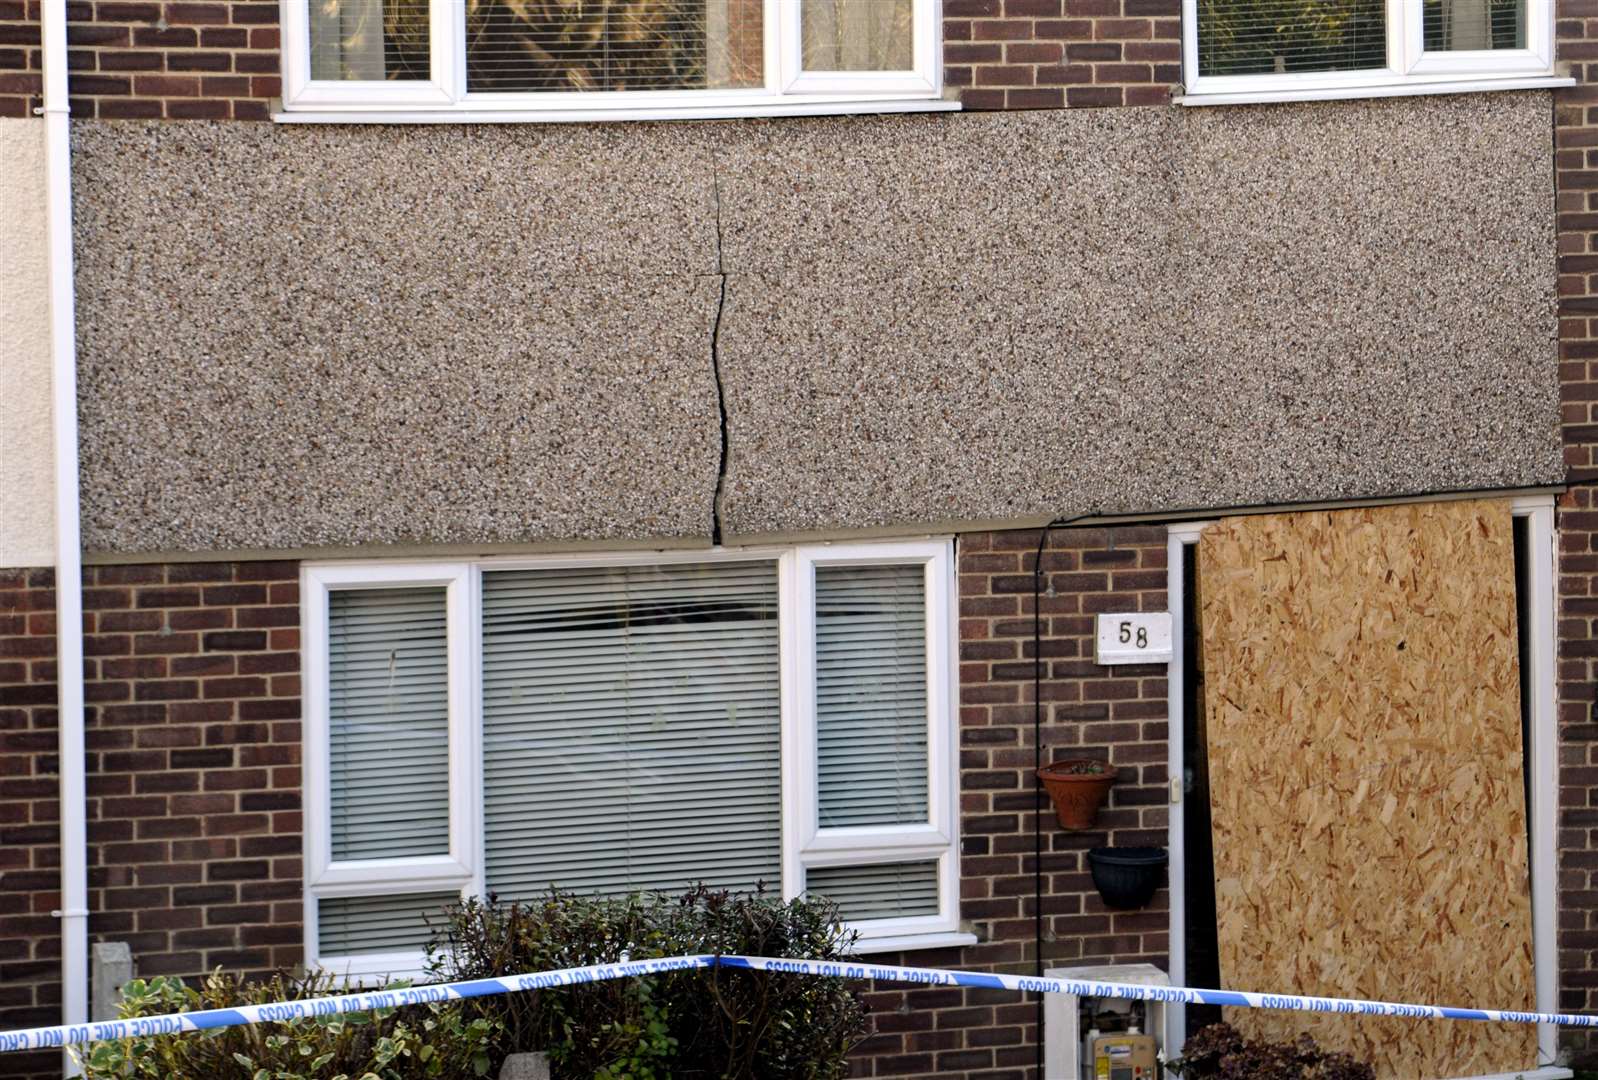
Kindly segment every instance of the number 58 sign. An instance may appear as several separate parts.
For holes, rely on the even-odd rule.
[[[1170,612],[1152,613],[1102,613],[1097,616],[1096,631],[1095,662],[1101,665],[1163,663],[1172,659],[1172,624]]]

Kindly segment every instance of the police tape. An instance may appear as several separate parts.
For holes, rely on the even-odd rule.
[[[976,988],[1176,1004],[1195,1004],[1332,1014],[1598,1027],[1598,1016],[1471,1008],[1092,981],[842,962],[725,955],[698,955],[604,964],[466,981],[394,988],[317,998],[90,1023],[0,1032],[0,1052],[52,1049],[98,1041],[176,1034],[235,1026],[329,1018],[342,1014],[581,985],[654,974],[716,968],[805,976]]]

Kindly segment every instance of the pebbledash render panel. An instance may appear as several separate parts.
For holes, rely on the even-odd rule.
[[[85,541],[92,552],[347,551],[377,545],[684,543],[833,534],[864,528],[934,529],[1097,513],[1150,512],[1539,485],[1562,479],[1554,348],[1553,159],[1546,94],[1521,92],[1215,110],[1143,109],[639,125],[329,126],[81,122],[74,128]]]

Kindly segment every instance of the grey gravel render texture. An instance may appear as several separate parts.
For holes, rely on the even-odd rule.
[[[1555,483],[1560,480],[1549,96],[1533,92],[1223,109],[1166,108],[602,126],[350,127],[85,122],[75,125],[86,543],[99,552],[710,539],[725,407],[727,451],[719,510],[727,538],[1034,519],[1058,514],[1151,512]]]

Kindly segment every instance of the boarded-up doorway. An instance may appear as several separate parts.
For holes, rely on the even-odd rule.
[[[1231,519],[1206,528],[1198,544],[1197,569],[1220,979],[1240,989],[1532,1008],[1534,998],[1513,527],[1507,503],[1474,501]],[[1536,1030],[1526,1026],[1384,1020],[1285,1013],[1240,1013],[1227,1018],[1251,1034],[1285,1037],[1301,1030],[1374,1061],[1381,1077],[1430,1078],[1525,1069],[1536,1059]]]

